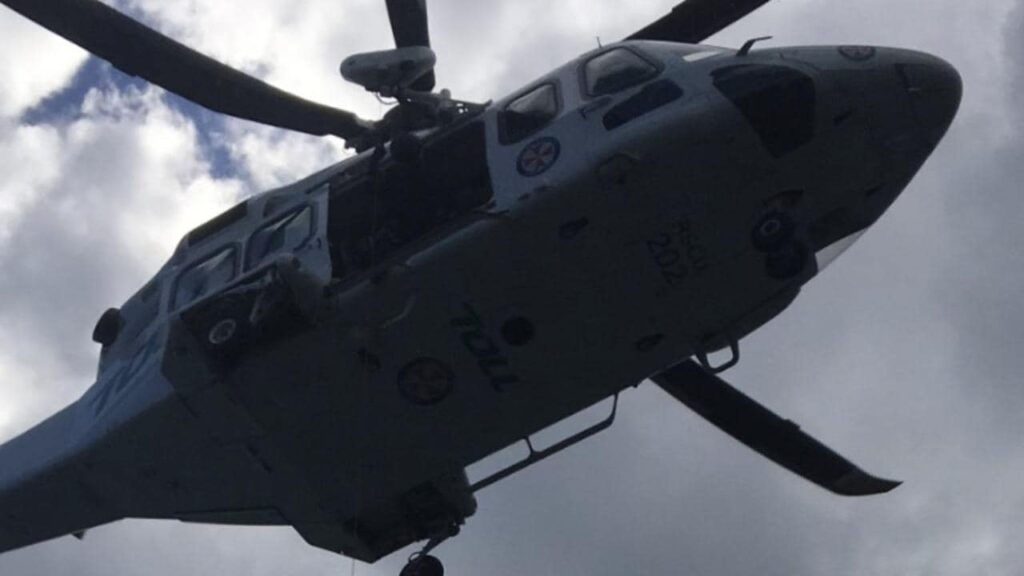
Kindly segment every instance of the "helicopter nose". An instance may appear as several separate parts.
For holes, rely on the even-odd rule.
[[[926,156],[934,149],[949,127],[960,105],[963,87],[960,75],[954,67],[941,58],[922,52],[897,48],[857,46],[838,47],[839,57],[829,57],[827,52],[805,52],[795,55],[809,61],[829,59],[830,65],[824,65],[826,74],[848,97],[853,98],[852,107],[863,112],[881,146],[891,151],[908,154],[906,159],[911,160],[913,155]]]
[[[863,188],[848,186],[828,198],[808,228],[808,244],[815,252],[819,270],[823,269],[847,248],[890,207],[934,150],[949,128],[960,106],[963,89],[961,77],[955,68],[944,60],[926,53],[902,49],[861,46],[844,46],[837,49],[838,55],[823,48],[810,48],[784,56],[814,64],[822,73],[825,96],[821,100],[841,112],[832,123],[838,131],[863,131],[863,143],[842,153],[856,154],[854,165],[862,166]],[[860,118],[858,123],[845,122],[848,117]]]
[[[935,145],[943,137],[950,125],[959,107],[962,98],[963,86],[961,77],[957,70],[945,60],[925,53],[914,52],[903,54],[895,65],[897,75],[904,90],[909,98],[910,106],[919,125],[930,144]]]
[[[931,153],[948,129],[960,105],[963,88],[961,77],[955,68],[943,59],[923,52],[891,48],[879,48],[873,73],[868,76],[875,79],[862,87],[861,93],[871,110],[875,129],[882,137],[887,147],[899,149],[916,148],[925,156]]]
[[[865,151],[875,165],[879,189],[864,198],[872,222],[894,201],[933,152],[949,128],[961,103],[963,85],[960,75],[954,67],[941,58],[922,52],[896,48],[845,46],[838,48],[838,57],[823,51],[806,53],[812,57],[820,54],[819,62],[829,57],[829,65],[822,66],[827,83],[836,88],[834,92],[837,109],[849,110],[850,114],[861,118],[868,134]]]

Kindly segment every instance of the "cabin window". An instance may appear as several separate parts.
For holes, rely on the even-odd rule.
[[[727,66],[713,71],[714,86],[735,105],[753,128],[769,152],[775,157],[780,157],[796,149],[812,140],[815,132],[816,96],[813,80],[807,75],[793,68],[776,65],[753,64]]]
[[[204,241],[215,236],[238,222],[245,219],[248,213],[248,202],[242,202],[198,227],[188,234],[187,238],[187,242],[190,247],[195,246]]]
[[[191,266],[180,275],[177,282],[172,307],[176,309],[210,294],[229,283],[234,277],[236,273],[236,251],[234,246],[220,251],[209,257]]]
[[[246,269],[250,269],[266,261],[273,256],[282,253],[295,252],[304,246],[313,235],[313,210],[311,206],[307,206],[299,210],[291,213],[257,230],[252,236],[249,243],[247,258]]]
[[[502,144],[511,144],[519,142],[540,130],[547,125],[557,116],[559,109],[559,98],[557,86],[553,83],[547,83],[532,90],[510,102],[499,116],[501,140]]]
[[[593,57],[584,66],[584,79],[587,94],[591,96],[599,96],[612,94],[637,85],[654,77],[658,72],[658,67],[630,49],[624,48],[616,48]]]

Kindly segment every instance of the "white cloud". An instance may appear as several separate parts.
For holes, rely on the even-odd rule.
[[[27,204],[31,203],[43,189],[51,185],[60,173],[60,165],[55,153],[59,151],[59,136],[54,128],[49,126],[19,126],[7,119],[0,126],[0,173],[4,174],[4,178],[0,181],[0,242],[8,239],[12,223]]]
[[[120,92],[111,85],[91,90],[84,103],[81,117],[65,125],[15,126],[0,132],[0,146],[8,169],[0,187],[4,194],[0,264],[6,273],[0,283],[0,376],[5,395],[0,414],[6,432],[16,423],[22,427],[78,396],[91,381],[96,348],[89,340],[92,324],[104,308],[116,305],[137,289],[166,260],[182,234],[235,202],[242,194],[240,180],[212,178],[208,161],[202,157],[192,122],[166,107],[158,90]]]
[[[231,2],[131,0],[126,5],[140,10],[147,20],[167,34],[227,64],[257,75],[269,82],[304,97],[370,116],[377,108],[374,98],[358,87],[346,84],[338,71],[341,60],[351,52],[382,49],[392,46],[385,12],[379,2],[367,0],[339,3],[332,0],[298,0],[294,2],[279,2],[272,0],[256,0],[242,4]]]
[[[247,178],[259,191],[275,188],[295,181],[339,161],[350,154],[339,140],[325,139],[266,128],[240,127],[236,125],[223,136],[228,140],[227,147],[232,158],[245,170]]]
[[[85,61],[86,53],[70,43],[53,35],[10,11],[5,7],[0,7],[0,36],[3,40],[5,48],[0,51],[0,94],[0,116],[15,116],[41,98],[68,82],[76,69]]]

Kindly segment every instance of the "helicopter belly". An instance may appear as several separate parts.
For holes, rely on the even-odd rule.
[[[624,225],[609,211],[583,215],[599,233],[564,234],[565,224],[582,218],[572,211],[558,213],[554,205],[510,219],[485,219],[413,258],[375,282],[366,282],[340,297],[343,303],[331,321],[286,339],[266,351],[245,357],[231,374],[230,394],[253,420],[259,432],[246,441],[293,495],[277,504],[285,518],[313,544],[369,561],[431,534],[439,525],[458,524],[476,508],[463,471],[468,465],[641,381],[649,374],[692,353],[706,323],[716,328],[726,306],[743,301],[752,310],[782,289],[752,290],[761,269],[727,253],[730,246],[709,232],[714,226],[701,223],[702,214],[684,204],[667,219],[653,208]],[[672,243],[694,268],[682,286],[669,286],[664,265],[653,248]],[[742,298],[721,287],[734,284]]]
[[[400,142],[383,164],[343,164],[255,203],[241,204],[188,236],[190,250],[235,225],[235,244],[248,247],[242,278],[215,263],[236,258],[233,247],[192,262],[179,253],[177,287],[202,270],[221,270],[225,285],[169,305],[161,322],[101,362],[100,380],[80,402],[18,440],[0,447],[0,461],[19,461],[20,469],[0,475],[0,552],[122,517],[171,518],[192,522],[292,526],[312,545],[370,562],[416,541],[448,537],[476,510],[475,493],[517,470],[518,465],[471,483],[466,468],[695,354],[709,370],[708,353],[736,344],[790,305],[832,248],[840,250],[882,214],[924,161],[945,125],[931,126],[923,139],[914,130],[959,97],[958,78],[933,62],[872,69],[870,92],[850,88],[868,83],[845,68],[819,75],[797,60],[838,58],[827,48],[775,54],[740,54],[745,63],[724,65],[704,75],[671,76],[603,98],[554,105],[550,122],[514,141],[491,133],[517,118],[491,109],[434,143]],[[424,181],[438,202],[408,203],[403,193]],[[555,444],[565,447],[598,431],[611,419]],[[889,101],[905,92],[916,98],[890,110]],[[875,51],[839,52],[852,62]],[[295,194],[304,199],[290,212],[282,208]],[[899,119],[900,111],[918,110],[917,120]]]
[[[160,372],[145,376],[159,397],[139,391],[104,417],[118,430],[94,446],[93,485],[134,485],[137,489],[107,496],[116,504],[97,522],[122,515],[220,523],[292,525],[313,545],[370,562],[414,541],[444,533],[475,512],[474,488],[464,473],[469,465],[623,390],[685,357],[725,346],[765,323],[791,303],[801,285],[817,271],[812,262],[784,276],[771,273],[771,255],[751,243],[751,232],[766,215],[783,208],[799,217],[828,210],[821,203],[840,187],[866,187],[881,177],[863,129],[855,127],[823,133],[819,141],[786,160],[758,159],[756,138],[739,123],[701,127],[710,115],[705,107],[697,119],[679,114],[690,130],[634,141],[626,137],[578,161],[568,172],[551,174],[556,189],[504,210],[500,200],[492,212],[314,306],[267,296],[276,285],[255,281],[189,309],[174,321]],[[318,316],[267,326],[246,348],[214,359],[183,334],[213,335],[233,305],[247,312],[258,302],[276,302],[264,317]],[[173,450],[159,439],[175,429]],[[837,148],[863,160],[830,155]],[[806,169],[824,161],[830,170]]]
[[[812,261],[784,276],[774,275],[767,264],[773,256],[751,245],[751,230],[766,213],[784,207],[799,214],[819,201],[806,195],[879,177],[873,168],[856,173],[850,159],[820,156],[838,140],[859,144],[857,130],[822,134],[822,141],[786,161],[765,160],[738,167],[733,160],[743,147],[757,148],[756,138],[737,127],[738,137],[664,140],[647,149],[625,146],[612,152],[590,175],[563,183],[558,193],[504,217],[484,218],[344,295],[334,320],[241,364],[232,381],[234,392],[261,428],[266,452],[287,461],[317,503],[284,514],[314,544],[368,560],[429,535],[437,523],[458,523],[476,507],[463,471],[469,465],[599,401],[696,352],[716,349],[764,324],[792,302],[802,284],[816,272]],[[630,171],[630,162],[644,162],[644,178],[603,178],[602,170]],[[816,161],[831,161],[835,172],[818,176],[800,167]],[[863,146],[849,154],[870,154]]]
[[[93,336],[101,351],[98,380],[79,401],[0,448],[0,553],[127,516],[225,524],[293,526],[310,544],[369,562],[419,540],[431,541],[402,574],[441,574],[440,562],[426,554],[476,512],[476,492],[611,425],[621,391],[648,378],[737,439],[807,479],[844,495],[866,495],[891,490],[897,484],[871,477],[710,373],[709,353],[729,346],[738,360],[738,341],[789,307],[807,281],[884,213],[944,135],[960,102],[962,82],[951,65],[923,53],[866,46],[831,46],[754,50],[755,38],[735,52],[697,44],[764,4],[767,0],[688,0],[621,43],[601,46],[503,99],[478,106],[437,91],[425,0],[387,1],[396,49],[346,58],[341,75],[398,104],[378,122],[299,98],[204,56],[95,0],[0,0],[6,6],[128,72],[217,112],[309,134],[341,136],[359,154],[291,185],[247,199],[189,233],[162,270],[121,308],[106,311]],[[473,483],[467,467],[614,395],[612,416],[542,451]]]

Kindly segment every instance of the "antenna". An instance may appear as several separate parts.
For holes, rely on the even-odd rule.
[[[746,56],[757,42],[768,40],[774,38],[771,36],[763,36],[747,40],[736,54],[737,57],[742,57]]]

